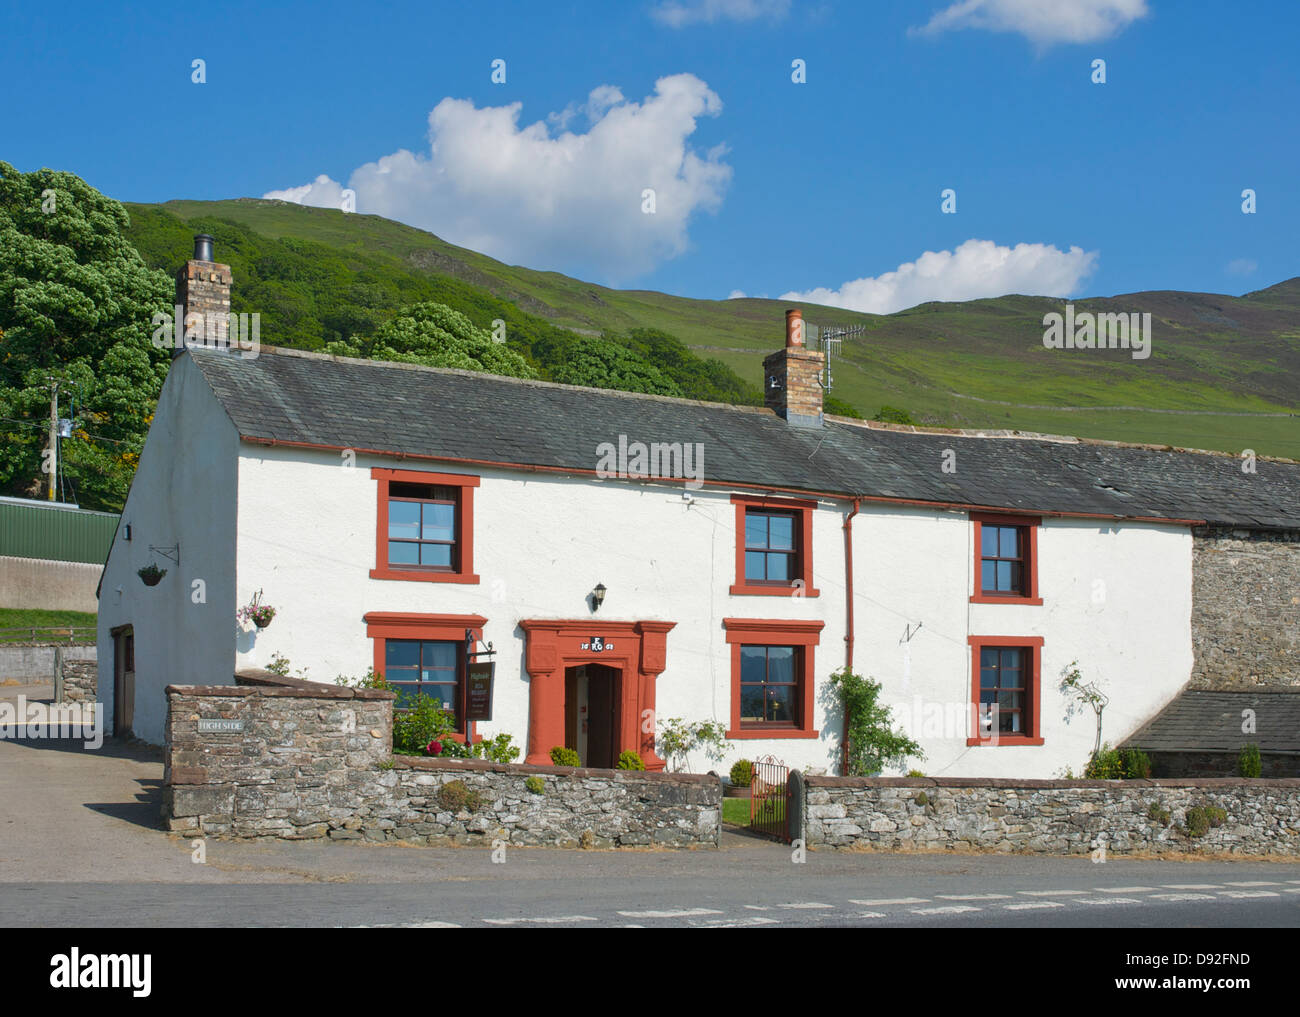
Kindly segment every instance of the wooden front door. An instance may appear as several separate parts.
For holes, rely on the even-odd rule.
[[[589,664],[586,669],[588,684],[588,711],[587,756],[584,765],[597,768],[614,768],[620,749],[618,743],[618,689],[621,677],[620,670],[605,665]]]
[[[128,737],[132,734],[135,678],[134,637],[132,626],[127,626],[113,632],[114,644],[114,735],[118,737]]]

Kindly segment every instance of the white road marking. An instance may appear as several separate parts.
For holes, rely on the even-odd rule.
[[[1203,900],[1216,900],[1214,896],[1209,894],[1184,892],[1182,893],[1171,893],[1153,894],[1151,898],[1175,902]]]
[[[533,917],[494,919],[483,919],[484,923],[498,925],[510,925],[523,923],[544,924],[557,924],[575,922],[594,922],[599,920],[593,917],[573,915],[573,916]]]
[[[1256,890],[1256,891],[1237,890],[1235,891],[1219,891],[1219,896],[1237,899],[1244,899],[1274,897],[1281,897],[1279,893],[1271,891]]]
[[[661,911],[654,910],[646,911],[617,911],[620,916],[636,919],[661,919],[691,917],[700,917],[708,915],[721,915],[725,913],[718,910],[699,908],[692,909],[669,910]]]
[[[1166,889],[1199,891],[1202,890],[1217,890],[1222,889],[1222,885],[1218,884],[1162,884]]]
[[[1109,893],[1143,893],[1152,892],[1157,888],[1142,886],[1134,886],[1132,887],[1108,888],[1095,888],[1096,892]]]
[[[1084,897],[1072,899],[1070,903],[1074,904],[1097,905],[1103,906],[1108,905],[1133,904],[1142,903],[1139,899],[1134,898],[1116,897],[1112,897],[1092,898]]]
[[[1041,897],[1070,896],[1076,896],[1085,895],[1087,891],[1067,889],[1068,890],[1036,891],[1018,891],[1019,894],[1028,896]]]
[[[767,911],[772,909],[768,906],[744,905],[746,909],[761,911]]]
[[[1285,888],[1280,892],[1285,893],[1295,894],[1300,893],[1300,887],[1292,887],[1290,888]]]
[[[1064,907],[1064,904],[1057,902],[1025,902],[1007,905],[1003,905],[1004,909],[1013,911],[1039,909],[1046,909]]]
[[[935,894],[936,899],[963,901],[972,901],[1001,900],[1010,899],[1009,895],[997,894]]]
[[[778,920],[759,916],[750,918],[736,919],[716,919],[690,923],[695,927],[720,928],[730,928],[751,927],[775,924],[779,924]]]
[[[860,912],[858,917],[869,918],[883,918],[888,916],[885,913],[879,912],[866,911],[868,912]]]
[[[925,915],[956,914],[980,911],[982,908],[967,906],[947,906],[945,907],[939,907],[919,909],[912,909],[912,913],[916,914]]]
[[[925,903],[929,903],[929,898],[923,898],[905,897],[907,898],[885,899],[850,899],[848,903],[869,907],[880,906],[903,905]]]
[[[1270,881],[1225,881],[1226,886],[1242,887],[1249,888],[1278,886],[1283,884]]]
[[[814,902],[805,902],[801,903],[790,903],[776,905],[784,909],[832,909],[834,905]]]

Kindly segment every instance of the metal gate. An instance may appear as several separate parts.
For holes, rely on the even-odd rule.
[[[774,837],[786,843],[792,842],[789,831],[789,768],[782,762],[769,755],[753,763],[751,786],[751,806],[750,829],[754,832]]]

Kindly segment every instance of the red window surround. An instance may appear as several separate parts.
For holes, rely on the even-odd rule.
[[[376,567],[370,571],[370,578],[393,580],[471,584],[479,584],[480,578],[473,570],[474,531],[474,489],[480,485],[480,477],[468,475],[380,468],[372,468],[371,476],[376,482],[378,501]],[[453,570],[432,570],[389,565],[388,537],[389,486],[391,482],[423,484],[457,488],[459,492],[456,541],[458,566]]]
[[[971,712],[972,734],[967,739],[967,746],[991,745],[1002,746],[1040,746],[1045,743],[1041,733],[1041,660],[1044,637],[1004,636],[968,636],[971,658]],[[1026,649],[1030,658],[1026,683],[1028,703],[1021,720],[1029,729],[1023,734],[1000,733],[996,738],[981,736],[978,728],[980,692],[980,650],[986,647],[1017,647]]]
[[[1038,593],[1038,567],[1037,534],[1042,521],[1040,517],[971,512],[970,517],[973,525],[974,547],[973,592],[969,599],[971,603],[986,604],[1003,604],[1040,605],[1044,602]],[[1013,526],[1023,529],[1024,577],[1025,594],[1009,594],[987,593],[983,590],[982,577],[982,528],[984,524],[1000,526]]]
[[[819,597],[819,590],[813,587],[812,523],[813,513],[817,506],[815,501],[791,499],[776,499],[732,494],[731,501],[735,507],[736,573],[735,583],[730,587],[730,595],[794,596]],[[797,517],[799,579],[797,583],[779,584],[758,584],[746,581],[745,562],[745,540],[746,528],[745,517],[747,508],[753,508],[795,513]]]
[[[814,655],[825,622],[739,618],[723,618],[727,641],[731,646],[731,698],[730,727],[724,735],[729,739],[819,738],[820,732],[813,728],[815,681]],[[800,687],[802,723],[799,727],[741,727],[741,649],[742,645],[776,645],[801,647],[799,683]]]
[[[467,628],[471,630],[474,639],[481,640],[486,619],[477,615],[425,614],[382,612],[372,612],[363,616],[367,626],[367,637],[373,640],[373,666],[376,674],[382,674],[386,666],[386,640],[391,639],[465,642]],[[463,721],[457,733],[450,736],[462,744],[465,740]],[[482,739],[478,736],[476,742]]]

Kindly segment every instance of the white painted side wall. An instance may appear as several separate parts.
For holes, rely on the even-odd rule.
[[[136,676],[133,729],[136,736],[155,744],[163,743],[166,706],[163,691],[168,684],[233,684],[235,650],[234,599],[235,528],[238,437],[235,427],[188,355],[175,360],[163,388],[104,572],[98,610],[99,689],[108,725],[114,714],[114,655],[112,629],[129,623],[134,628]],[[168,571],[157,586],[146,588],[136,571],[152,562]],[[180,545],[180,565],[149,548]],[[203,602],[197,602],[196,580],[203,582]],[[125,526],[131,525],[132,540],[125,541]]]
[[[293,672],[317,681],[364,674],[374,657],[362,617],[372,611],[479,614],[489,618],[483,635],[498,649],[495,721],[478,727],[483,735],[506,731],[526,746],[528,693],[520,618],[593,618],[593,635],[604,621],[667,620],[677,624],[667,637],[667,668],[658,681],[659,717],[729,722],[732,674],[723,617],[824,620],[815,659],[818,684],[844,662],[845,600],[843,521],[848,505],[824,501],[814,516],[814,569],[818,598],[733,597],[736,519],[729,492],[697,491],[689,508],[676,487],[483,469],[475,498],[475,566],[480,585],[370,580],[375,555],[376,491],[371,466],[462,472],[450,466],[362,456],[349,468],[338,452],[241,446],[238,454],[237,607],[258,591],[280,612],[268,628],[239,636],[238,666],[266,666],[277,651],[289,659]],[[1190,675],[1191,537],[1182,527],[1132,523],[1114,531],[1100,523],[1046,519],[1038,537],[1041,607],[970,604],[973,527],[965,514],[864,504],[854,522],[856,669],[881,681],[898,723],[921,741],[928,759],[910,764],[933,775],[1051,777],[1068,765],[1079,771],[1092,745],[1094,722],[1090,711],[1065,721],[1066,701],[1057,688],[1063,666],[1077,658],[1086,679],[1099,679],[1112,701],[1105,715],[1107,741],[1118,742],[1174,696]],[[925,705],[950,703],[961,710],[971,697],[970,634],[1043,636],[1041,723],[1047,743],[1041,747],[966,747],[966,729],[925,736]],[[771,754],[803,769],[836,771],[842,718],[817,695],[817,738],[733,741],[721,766],[696,757],[693,768],[724,771],[734,759]],[[593,617],[586,595],[602,581],[609,591],[600,613]],[[1094,579],[1105,582],[1104,601],[1093,602]],[[904,661],[903,631],[918,624]]]

